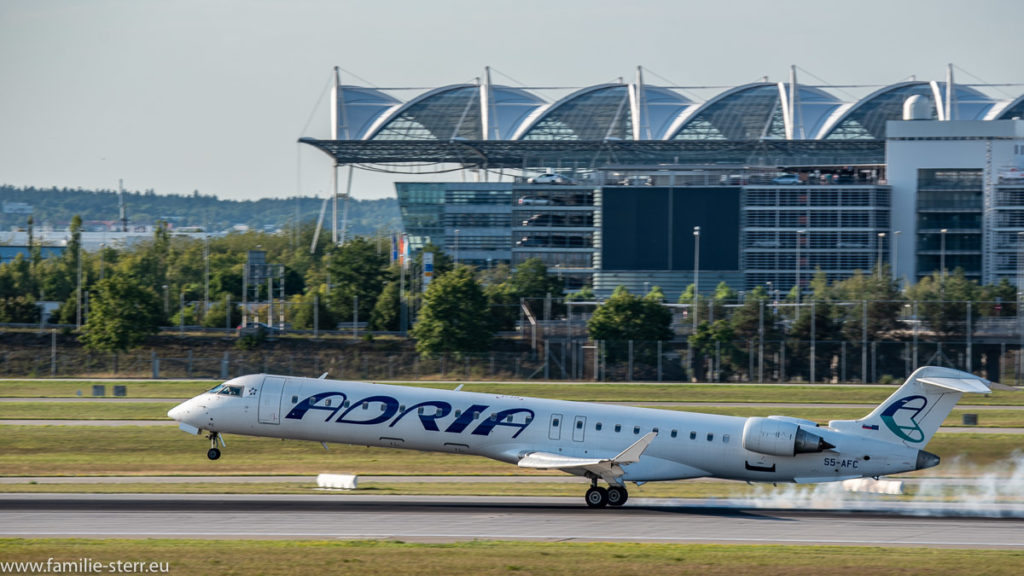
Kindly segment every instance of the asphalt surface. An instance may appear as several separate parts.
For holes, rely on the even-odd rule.
[[[702,542],[992,548],[1024,549],[1024,518],[977,517],[973,514],[1007,515],[1005,505],[975,512],[951,505],[945,510],[887,504],[814,510],[766,508],[726,501],[649,499],[633,498],[623,508],[587,509],[581,498],[536,498],[396,496],[392,497],[326,494],[309,496],[155,495],[40,495],[0,494],[0,537],[258,538],[271,539],[396,539],[406,541],[459,541],[481,539],[559,541],[632,541],[686,543]],[[943,513],[941,517],[922,516],[926,513]],[[1024,515],[1024,507],[1008,512]]]

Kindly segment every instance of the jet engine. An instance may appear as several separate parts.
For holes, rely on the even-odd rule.
[[[821,452],[835,447],[816,434],[807,431],[795,422],[771,418],[751,417],[745,422],[742,438],[742,446],[748,450],[764,454],[779,456],[791,456],[801,453],[808,453]]]

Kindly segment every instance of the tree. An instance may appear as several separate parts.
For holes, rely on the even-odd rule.
[[[369,327],[373,330],[386,331],[400,331],[400,281],[392,280],[386,283],[375,305],[370,317]]]
[[[147,336],[157,333],[163,317],[160,298],[152,288],[142,285],[126,275],[117,275],[106,278],[98,283],[94,290],[89,313],[80,340],[89,350],[113,352],[129,350],[141,344]]]
[[[450,272],[432,281],[424,295],[424,304],[411,334],[416,341],[416,351],[428,356],[452,354],[457,357],[488,350],[493,336],[491,321],[489,317],[487,300],[470,267],[459,264]]]
[[[672,313],[660,301],[654,291],[643,299],[634,295],[622,286],[618,286],[610,298],[596,308],[588,324],[588,333],[593,340],[606,342],[605,349],[611,361],[623,358],[628,346],[628,341],[649,342],[670,340],[673,335],[671,328]]]
[[[351,321],[353,317],[353,309],[358,297],[358,314],[361,319],[368,320],[387,279],[388,257],[386,253],[378,253],[374,243],[363,237],[356,237],[331,252],[328,256],[328,270],[330,274],[330,298],[328,305],[338,321]]]
[[[321,290],[313,290],[304,295],[293,297],[291,301],[293,311],[290,316],[292,328],[302,330],[313,330],[315,321],[317,330],[337,330],[338,321],[327,305],[323,286]]]
[[[0,298],[0,322],[11,323],[38,323],[42,312],[31,295],[23,296]]]
[[[201,326],[211,328],[233,328],[241,324],[241,309],[237,302],[232,302],[229,310],[227,300],[222,297],[215,300],[211,303],[210,308],[202,317]]]
[[[510,279],[515,291],[520,297],[529,298],[542,298],[548,295],[559,296],[563,290],[563,282],[558,277],[548,274],[548,267],[538,258],[530,258],[517,266]]]
[[[907,290],[907,298],[918,301],[918,314],[935,334],[941,338],[948,339],[963,333],[966,326],[967,302],[977,300],[978,288],[976,283],[967,279],[962,268],[957,268],[953,273],[944,277],[938,272],[921,279],[918,283]]]

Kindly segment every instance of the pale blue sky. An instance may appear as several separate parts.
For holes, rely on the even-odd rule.
[[[506,0],[375,0],[371,2],[298,0],[1,0],[0,5],[0,184],[114,188],[121,177],[130,189],[154,189],[161,194],[201,192],[234,199],[322,194],[329,190],[329,161],[322,153],[294,143],[299,136],[328,137],[327,105],[316,106],[335,64],[379,86],[436,86],[473,80],[488,65],[528,85],[584,86],[631,76],[638,64],[680,85],[737,85],[762,78],[784,79],[792,63],[833,84],[887,84],[910,77],[942,80],[948,62],[989,83],[1024,83],[1024,2],[1013,0],[708,1]],[[361,199],[394,195],[391,178],[356,173],[354,194]],[[1004,89],[1012,97],[1024,93],[1024,85]],[[958,82],[979,81],[958,71]]]

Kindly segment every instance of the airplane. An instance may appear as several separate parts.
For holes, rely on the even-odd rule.
[[[809,420],[782,416],[742,417],[461,391],[413,387],[326,379],[326,373],[317,379],[254,373],[234,378],[169,410],[168,415],[183,430],[198,436],[205,431],[211,444],[207,458],[218,460],[224,433],[320,442],[327,449],[327,442],[484,456],[528,469],[558,470],[588,478],[592,482],[584,497],[588,507],[622,506],[628,499],[626,484],[708,477],[754,482],[818,483],[895,474],[938,466],[940,457],[923,449],[964,393],[989,393],[988,380],[947,367],[920,367],[885,401],[860,420],[831,420],[826,427]]]

